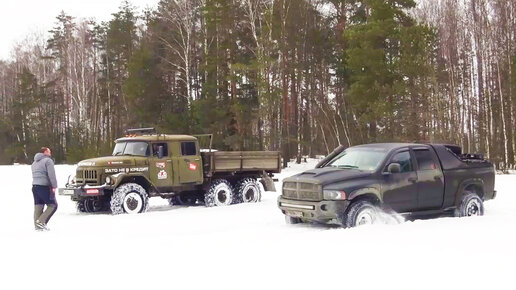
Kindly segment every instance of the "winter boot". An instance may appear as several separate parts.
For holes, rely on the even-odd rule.
[[[45,205],[41,205],[37,204],[34,209],[34,225],[36,230],[39,230],[39,228],[36,223],[38,219],[39,219],[43,212],[44,206]]]
[[[49,228],[45,225],[47,224],[40,222],[42,221],[36,220],[35,224],[36,226],[36,230],[41,231],[49,231]]]
[[[48,223],[50,219],[57,210],[57,204],[49,204],[46,209],[43,213],[39,218],[38,220],[43,224],[46,226]]]

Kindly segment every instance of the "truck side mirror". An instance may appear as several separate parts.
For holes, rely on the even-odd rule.
[[[158,146],[158,158],[161,159],[164,157],[164,146]]]
[[[389,164],[388,168],[388,172],[391,173],[400,173],[401,171],[401,165],[398,163],[392,163],[390,164]]]

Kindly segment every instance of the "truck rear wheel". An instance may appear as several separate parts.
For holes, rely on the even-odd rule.
[[[229,205],[232,203],[234,195],[234,191],[231,185],[227,180],[223,179],[218,179],[213,181],[210,187],[205,194],[205,204],[207,207],[220,206],[224,206]]]
[[[250,178],[245,178],[237,182],[236,189],[236,191],[237,199],[242,201],[243,202],[259,202],[261,199],[261,190],[259,185],[256,179]]]
[[[134,183],[125,183],[117,188],[113,193],[111,200],[110,207],[113,214],[118,214],[127,213],[131,214],[140,213],[147,211],[148,207],[148,195],[146,191],[143,187],[138,184]]]
[[[377,222],[378,216],[378,211],[376,207],[370,202],[366,200],[361,200],[351,204],[349,208],[346,213],[344,213],[340,219],[341,224],[346,227],[353,227],[365,225],[371,225]]]
[[[474,192],[466,191],[463,196],[460,206],[455,210],[455,216],[457,217],[478,216],[482,216],[484,213],[484,208],[482,199]]]

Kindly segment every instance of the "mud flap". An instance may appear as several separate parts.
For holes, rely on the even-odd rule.
[[[265,172],[263,172],[261,176],[260,182],[261,182],[265,190],[265,191],[269,191],[276,192],[276,190],[274,182],[272,178]]]

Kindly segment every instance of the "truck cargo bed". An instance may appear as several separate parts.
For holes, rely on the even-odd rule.
[[[279,152],[261,151],[233,151],[229,152],[225,151],[216,151],[212,152],[201,152],[204,166],[204,172],[208,174],[212,174],[220,172],[260,172],[264,171],[268,173],[279,173],[281,170],[281,158]]]

